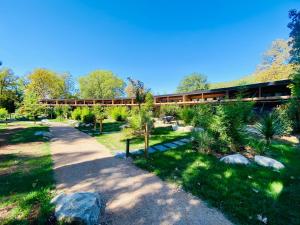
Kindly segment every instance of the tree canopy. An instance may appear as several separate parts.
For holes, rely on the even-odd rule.
[[[63,74],[65,75],[61,75],[54,72],[50,70],[44,69],[35,69],[28,77],[28,85],[26,89],[27,92],[31,92],[32,93],[40,99],[62,98],[64,98],[68,96],[71,88],[68,79],[69,79],[69,75]]]
[[[80,89],[80,94],[82,98],[113,98],[122,96],[124,93],[124,88],[125,84],[123,80],[114,74],[113,72],[105,70],[96,70],[85,76],[81,77],[80,77],[79,81]]]
[[[192,74],[185,76],[181,81],[178,87],[177,88],[177,93],[188,92],[199,90],[204,90],[208,89],[209,86],[207,82],[207,78],[205,75],[198,73],[192,73]]]

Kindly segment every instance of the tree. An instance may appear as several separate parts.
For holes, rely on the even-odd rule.
[[[132,93],[135,100],[138,105],[139,109],[141,109],[141,104],[145,102],[147,94],[150,92],[150,89],[149,89],[145,87],[143,82],[139,80],[135,80],[129,77],[128,76],[128,80],[130,84],[132,87]]]
[[[22,93],[20,90],[19,86],[18,77],[15,76],[12,70],[5,68],[0,70],[0,107],[6,108],[7,109],[9,113],[11,113],[15,111],[16,104],[20,102],[21,101]]]
[[[38,96],[34,93],[30,92],[26,92],[25,95],[23,102],[20,108],[19,109],[19,113],[20,113],[28,117],[29,118],[34,120],[35,123],[39,115],[41,115],[45,110],[45,106],[39,104],[38,100]]]
[[[98,122],[99,124],[99,132],[102,133],[103,129],[103,123],[104,119],[108,118],[107,117],[107,113],[104,107],[100,106],[94,106],[93,110],[95,117],[95,121],[94,128],[96,132],[96,127]]]
[[[270,48],[263,54],[262,63],[259,65],[258,70],[260,71],[268,69],[272,67],[273,66],[279,66],[284,65],[288,63],[290,59],[290,54],[291,48],[286,40],[282,39],[278,39],[274,41],[273,41]]]
[[[68,75],[60,75],[55,73],[55,72],[45,69],[35,69],[28,77],[28,79],[29,83],[26,89],[28,91],[35,94],[39,99],[63,98],[64,98],[68,95],[65,91],[69,91],[68,83],[69,82],[65,80],[70,78],[69,77]]]
[[[100,99],[107,98],[113,98],[122,96],[124,92],[124,88],[125,84],[123,80],[118,77],[110,71],[102,70],[96,70],[87,75],[80,78],[79,81],[81,96],[83,98],[96,98]]]
[[[4,108],[0,108],[0,120],[5,121],[6,121],[7,124],[8,111]]]
[[[207,82],[207,78],[206,76],[199,73],[192,73],[192,74],[185,76],[181,81],[178,87],[177,88],[177,92],[179,93],[190,92],[198,90],[205,90],[209,88],[209,86]]]
[[[144,136],[145,144],[144,151],[146,159],[148,157],[149,139],[150,134],[153,123],[152,118],[152,112],[146,107],[151,107],[152,104],[153,106],[153,95],[152,98],[150,94],[150,89],[146,88],[144,85],[144,83],[138,80],[135,80],[131,78],[128,78],[130,84],[133,88],[133,92],[135,97],[135,100],[138,105],[138,111],[135,113],[133,110],[132,116],[129,120],[130,129],[131,129],[133,134],[135,135],[139,135],[143,134]],[[145,102],[147,98],[147,101],[144,108],[140,107]]]
[[[293,9],[289,11],[289,17],[291,20],[288,24],[288,28],[292,29],[291,30],[290,35],[289,35],[291,39],[289,42],[290,47],[291,45],[290,55],[291,53],[291,58],[290,62],[293,63],[300,64],[300,11],[295,10],[297,9]]]

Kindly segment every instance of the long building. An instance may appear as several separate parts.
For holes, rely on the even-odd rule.
[[[277,104],[290,98],[291,98],[291,92],[288,86],[291,82],[291,80],[280,80],[278,81],[259,83],[240,86],[195,91],[191,92],[171,94],[159,95],[154,96],[154,104],[157,106],[170,104],[189,105],[199,104],[216,103],[233,101],[237,100],[237,96],[242,96],[242,101],[254,101],[258,103],[262,103]],[[44,99],[40,100],[40,104],[52,106],[59,105],[69,105],[74,107],[79,106],[91,106],[95,105],[110,106],[133,106],[137,105],[134,98],[116,98],[114,99]]]

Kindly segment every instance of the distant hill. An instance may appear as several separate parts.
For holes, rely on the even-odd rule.
[[[285,65],[276,66],[272,66],[267,69],[260,71],[258,71],[252,74],[236,80],[225,82],[213,83],[209,84],[209,89],[211,89],[229,87],[256,83],[273,81],[277,80],[288,79],[293,72],[293,67],[290,63]]]

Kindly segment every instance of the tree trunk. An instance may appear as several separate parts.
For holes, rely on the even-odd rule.
[[[95,120],[94,123],[94,131],[96,131],[97,127],[97,120]]]
[[[148,124],[146,122],[145,127],[144,137],[145,139],[145,147],[144,149],[145,157],[148,158],[148,154],[149,140],[148,128]]]

